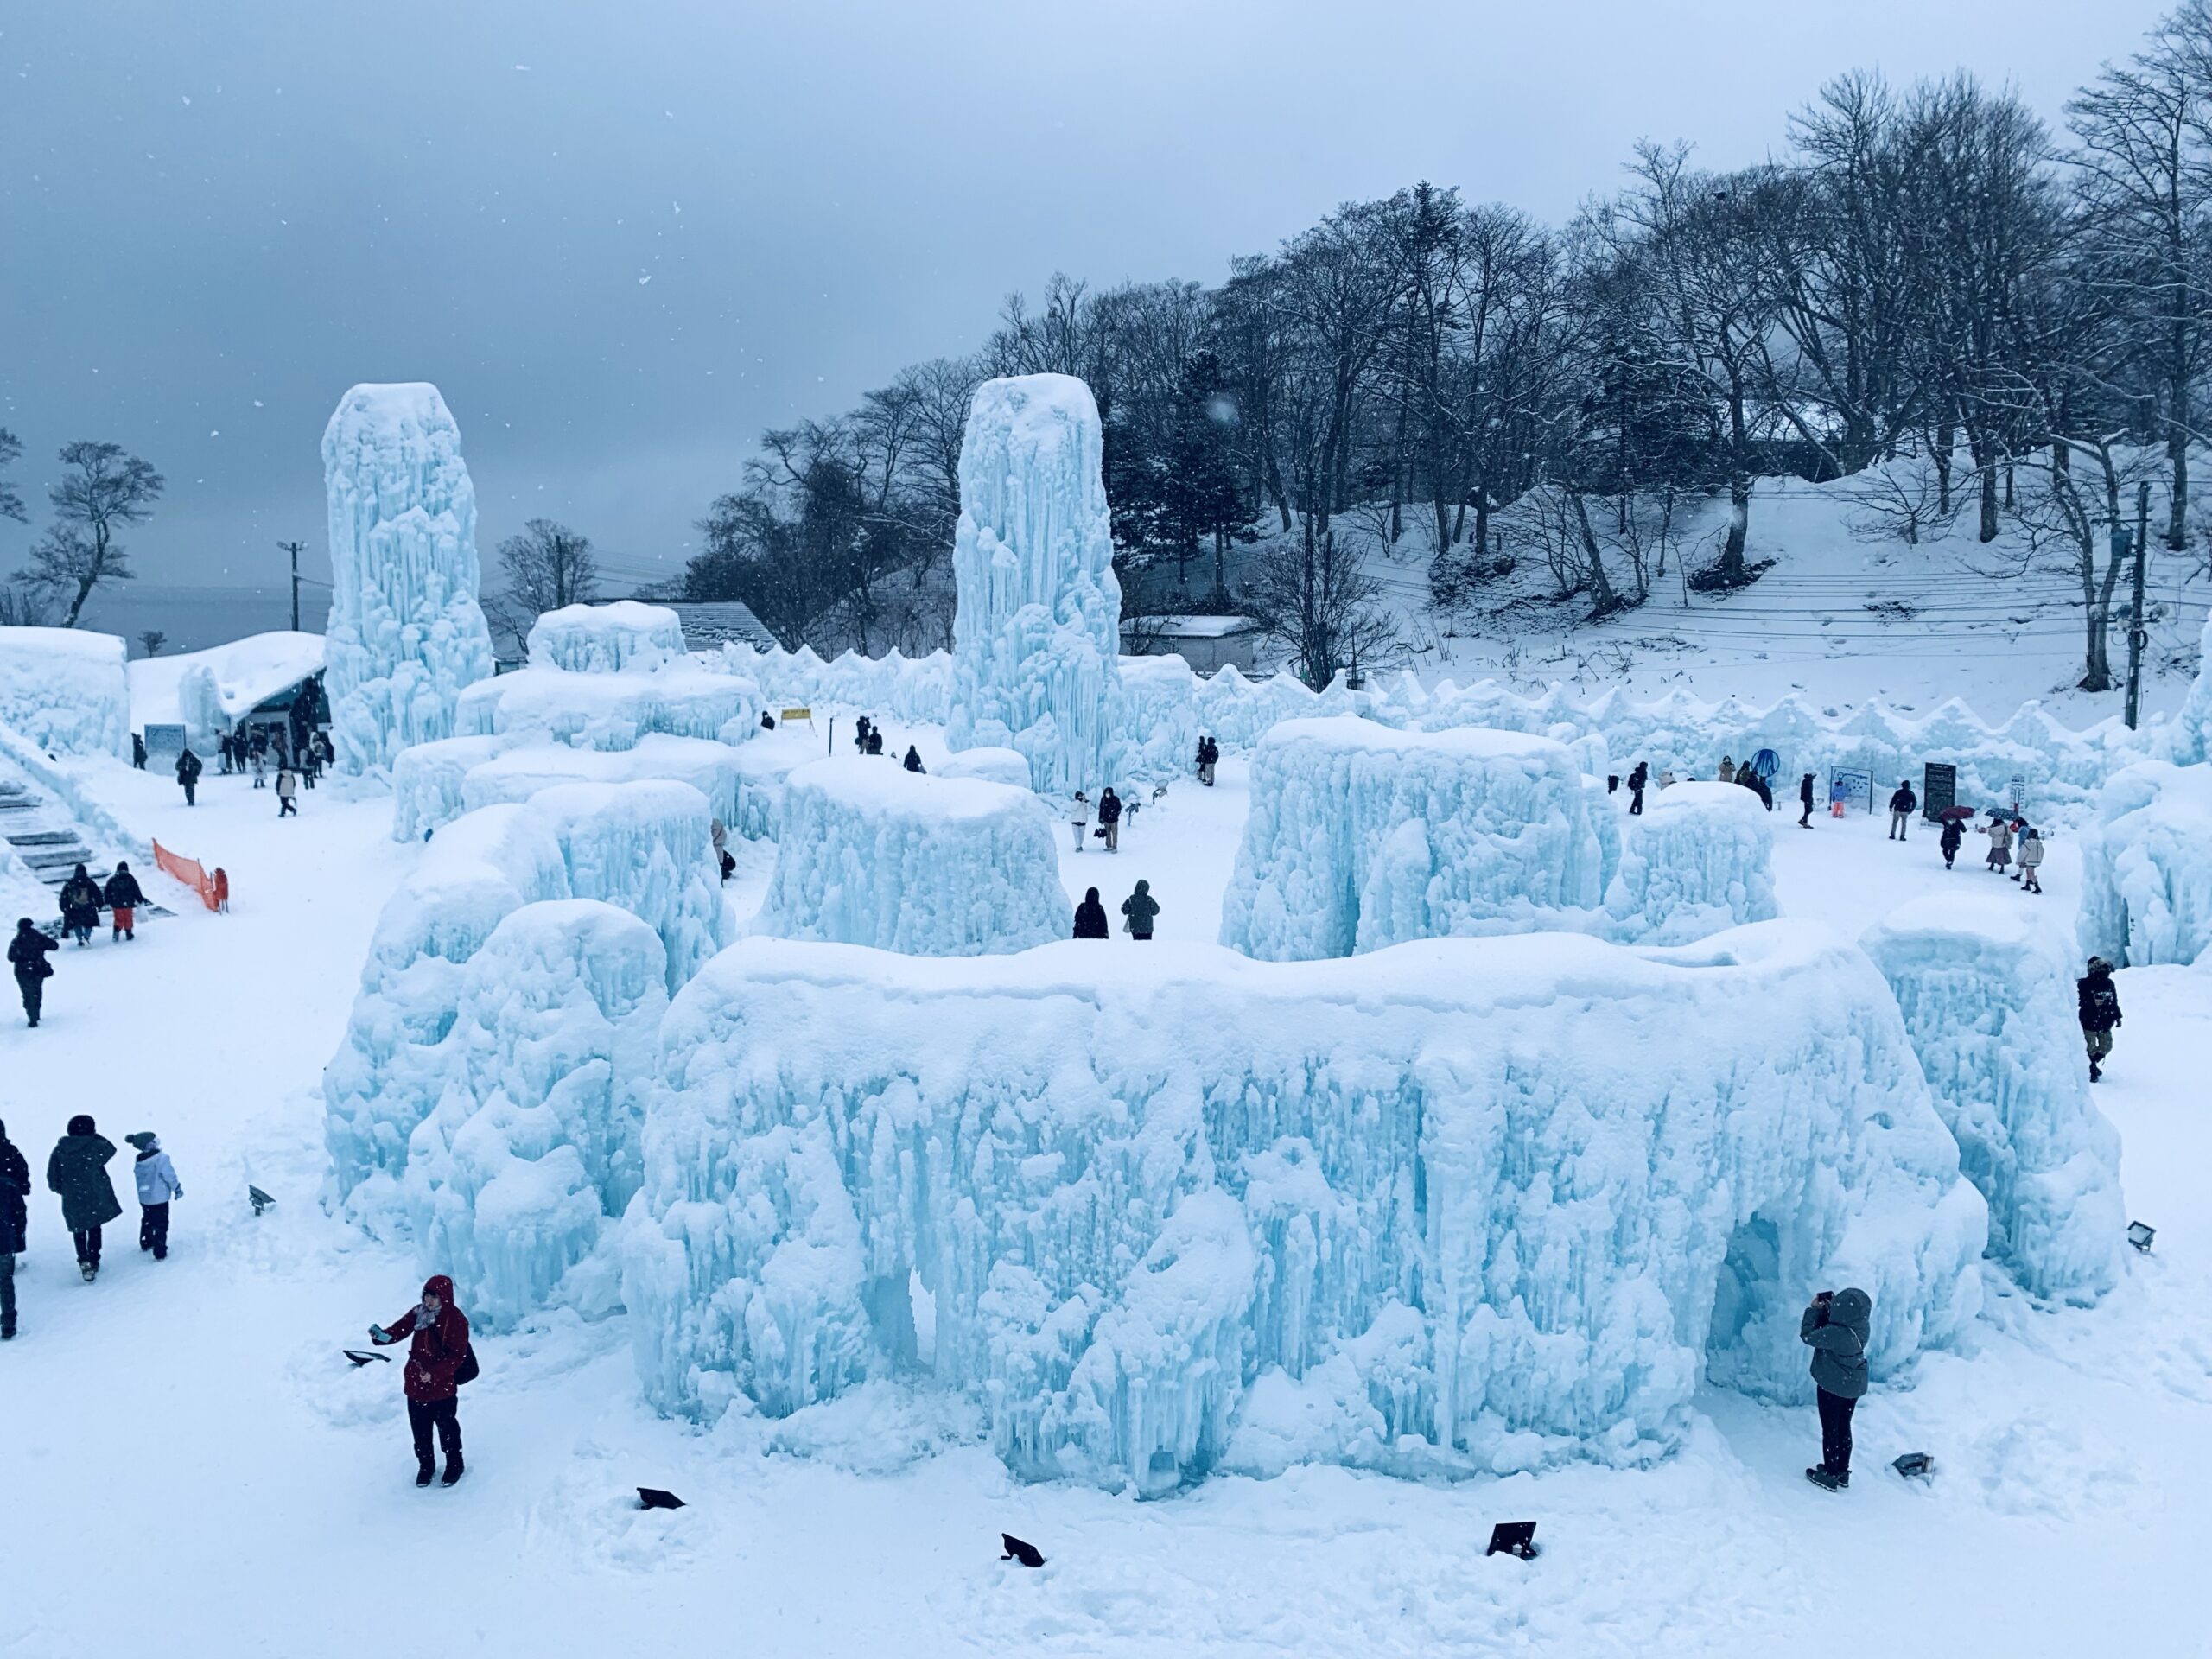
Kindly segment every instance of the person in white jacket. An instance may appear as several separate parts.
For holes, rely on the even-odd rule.
[[[1073,849],[1078,854],[1084,850],[1090,820],[1091,805],[1084,791],[1078,791],[1075,793],[1070,811],[1070,820],[1073,836]]]
[[[125,1140],[137,1149],[134,1170],[142,1212],[140,1249],[150,1252],[156,1262],[167,1259],[170,1201],[184,1195],[169,1155],[161,1148],[156,1136],[149,1131],[126,1135]]]

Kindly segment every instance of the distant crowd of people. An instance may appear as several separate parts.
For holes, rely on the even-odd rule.
[[[219,735],[218,746],[221,775],[251,775],[257,790],[273,786],[280,817],[298,816],[297,796],[302,785],[312,790],[323,772],[334,762],[334,750],[327,732],[317,728],[296,739],[289,726],[264,723]],[[202,759],[188,745],[178,754],[174,772],[189,807],[196,804],[196,791],[206,768]],[[143,741],[134,737],[134,760],[143,768],[145,760]]]

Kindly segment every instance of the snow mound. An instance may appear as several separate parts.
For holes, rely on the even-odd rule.
[[[204,651],[135,659],[128,664],[132,723],[142,731],[148,723],[184,724],[188,742],[198,750],[210,751],[221,734],[232,730],[255,706],[321,671],[326,658],[322,635],[279,631],[257,634]]]
[[[1931,1103],[1890,991],[1861,951],[1815,927],[1769,923],[1684,950],[1628,949],[1573,935],[1419,942],[1341,963],[1266,964],[1213,947],[1160,944],[1143,957],[1058,943],[1015,957],[927,961],[856,948],[756,939],[715,959],[671,1005],[645,1129],[644,1185],[620,1231],[625,1294],[645,1391],[659,1408],[711,1420],[741,1395],[780,1416],[887,1375],[928,1373],[987,1412],[996,1451],[1019,1472],[1157,1493],[1217,1467],[1256,1383],[1277,1396],[1308,1378],[1376,1421],[1371,1438],[1319,1426],[1281,1446],[1300,1414],[1271,1411],[1279,1455],[1509,1469],[1574,1454],[1637,1462],[1679,1438],[1701,1376],[1772,1399],[1810,1397],[1796,1319],[1809,1288],[1853,1282],[1874,1295],[1874,1374],[1953,1339],[1977,1312],[1987,1216]]]
[[[2150,760],[2116,772],[2098,799],[2096,821],[2082,837],[2080,941],[2084,955],[2100,955],[2125,967],[2195,963],[2212,953],[2212,764],[2180,766]]]
[[[1024,786],[909,772],[889,759],[850,757],[817,761],[791,771],[782,785],[776,862],[755,931],[783,938],[865,945],[910,954],[943,957],[1016,951],[1064,937],[1068,907],[1059,879],[1053,820],[1042,802]]]
[[[105,754],[127,760],[131,754],[132,710],[124,642],[119,637],[73,629],[0,626],[0,725],[13,730],[41,751],[59,755]]]
[[[741,742],[757,725],[761,705],[760,690],[753,682],[679,658],[655,669],[634,668],[620,672],[575,671],[551,666],[531,666],[480,683],[461,696],[454,729],[464,735],[508,735],[601,750],[628,750],[653,734],[711,740],[728,735]]]
[[[1567,749],[1549,739],[1483,730],[1412,734],[1353,718],[1286,721],[1269,732],[1253,760],[1250,808],[1234,874],[1224,900],[1220,941],[1263,961],[1309,960],[1376,950],[1416,938],[1522,931],[1579,925],[1603,896],[1604,852],[1580,774]]]
[[[976,779],[1027,790],[1030,787],[1028,760],[1016,750],[994,747],[978,747],[955,753],[936,765],[934,776],[950,779]]]
[[[455,705],[463,689],[494,673],[491,641],[480,606],[474,488],[461,454],[458,429],[435,385],[416,384],[355,385],[340,399],[322,438],[334,594],[327,632],[327,690],[338,769],[351,773],[387,770],[398,751],[454,734]]]
[[[681,620],[673,610],[630,600],[602,604],[576,604],[543,613],[531,626],[526,645],[531,664],[582,673],[612,673],[633,667],[650,668],[684,653]]]
[[[1618,871],[1605,900],[1619,936],[1656,944],[1685,944],[1733,925],[1771,919],[1779,913],[1771,869],[1773,817],[1747,788],[1715,782],[1689,782],[1646,791],[1644,813],[1630,821]]]
[[[2007,894],[1936,895],[1897,909],[1867,935],[1866,947],[1891,987],[1938,1110],[1959,1144],[1962,1171],[1989,1203],[1989,1250],[2034,1295],[2075,1302],[2091,1302],[2118,1282],[2126,1216],[2119,1183],[2120,1138],[2091,1102],[2085,1056],[2075,1019],[2074,965],[2064,944],[2028,914]]]
[[[1029,759],[1033,787],[1056,795],[1110,784],[1122,762],[1118,695],[1120,596],[1102,467],[1102,425],[1090,389],[1071,375],[1042,374],[988,380],[974,393],[959,461],[961,506],[952,556],[957,594],[948,741],[950,747],[1011,747]]]

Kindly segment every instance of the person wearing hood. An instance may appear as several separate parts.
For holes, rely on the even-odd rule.
[[[1810,827],[1810,817],[1815,804],[1815,774],[1808,772],[1802,776],[1799,791],[1801,808],[1800,827]]]
[[[46,1184],[61,1200],[66,1227],[72,1233],[82,1278],[89,1283],[98,1276],[104,1226],[123,1212],[105,1167],[117,1154],[116,1146],[97,1133],[93,1117],[80,1114],[68,1120],[67,1131],[50,1154]]]
[[[1988,837],[1990,844],[1985,867],[1998,874],[2004,874],[2010,863],[2012,831],[2010,823],[1999,813],[1993,810],[1983,831]]]
[[[182,787],[188,807],[196,804],[195,794],[197,783],[203,771],[200,759],[187,746],[181,751],[175,765],[175,777]]]
[[[904,770],[918,774],[923,773],[925,770],[923,763],[915,747],[910,744],[903,760]]]
[[[14,1278],[16,1256],[25,1249],[30,1179],[28,1165],[20,1150],[7,1138],[4,1123],[0,1122],[0,1340],[12,1339],[16,1334],[17,1314]]]
[[[475,1375],[468,1321],[454,1303],[452,1281],[445,1274],[434,1274],[424,1282],[419,1303],[389,1326],[370,1325],[371,1340],[381,1347],[412,1338],[402,1381],[417,1464],[416,1487],[429,1487],[435,1474],[432,1431],[447,1459],[442,1484],[448,1487],[459,1482],[465,1470],[457,1415],[457,1394],[460,1384]]]
[[[1121,909],[1125,918],[1125,929],[1135,940],[1150,940],[1154,936],[1154,925],[1160,908],[1157,901],[1150,894],[1148,880],[1140,879],[1136,883],[1132,894],[1123,901]]]
[[[2020,871],[2019,880],[2024,892],[2039,893],[2043,892],[2039,880],[2039,868],[2044,857],[2044,846],[2039,834],[2031,825],[2023,830],[2018,844],[2018,861]]]
[[[135,940],[135,910],[144,903],[144,896],[126,861],[118,860],[105,890],[104,898],[111,911],[112,926],[111,942],[125,939]]]
[[[1643,796],[1649,784],[1649,769],[1646,761],[1638,760],[1626,779],[1630,794],[1630,800],[1628,810],[1629,816],[1641,816],[1643,810]]]
[[[279,817],[297,815],[296,798],[297,787],[296,775],[289,761],[279,761],[275,786],[279,805]]]
[[[149,1252],[157,1262],[167,1257],[170,1200],[184,1196],[171,1160],[152,1132],[138,1132],[124,1137],[137,1151],[133,1171],[143,1215],[138,1245],[143,1252]]]
[[[1096,887],[1087,888],[1085,897],[1075,911],[1072,937],[1077,939],[1109,939],[1109,923]]]
[[[2101,1080],[2102,1061],[2110,1056],[2113,1046],[2113,1033],[2123,1020],[2113,976],[2113,964],[2100,956],[2089,958],[2085,976],[2077,981],[2078,1020],[2085,1037],[2091,1082]]]
[[[1736,767],[1732,758],[1725,754],[1721,760],[1717,775],[1718,780],[1723,783],[1734,783],[1736,779]]]
[[[11,966],[29,1027],[35,1028],[40,1024],[44,981],[54,973],[47,955],[60,947],[57,940],[35,928],[29,917],[19,918],[16,934],[9,945],[6,957]]]
[[[1808,1479],[1832,1492],[1848,1487],[1853,1445],[1851,1421],[1858,1402],[1867,1391],[1872,1301],[1867,1293],[1855,1287],[1838,1292],[1820,1292],[1801,1319],[1801,1341],[1813,1350],[1809,1370],[1815,1382],[1822,1440],[1822,1463],[1806,1471]]]
[[[96,928],[101,898],[101,888],[88,874],[86,864],[76,864],[73,873],[60,891],[64,936],[74,938],[81,949],[89,944],[92,931]]]

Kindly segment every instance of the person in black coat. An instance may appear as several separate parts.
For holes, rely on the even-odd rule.
[[[123,1214],[105,1166],[117,1154],[116,1146],[97,1133],[94,1120],[87,1114],[70,1118],[67,1132],[51,1153],[47,1173],[47,1186],[61,1199],[65,1223],[73,1236],[82,1276],[86,1282],[95,1280],[99,1270],[104,1224]]]
[[[201,761],[188,746],[181,751],[175,767],[175,775],[184,791],[188,807],[196,804],[195,796],[196,785],[203,770]]]
[[[143,892],[129,868],[127,861],[118,860],[114,872],[105,887],[104,898],[110,909],[112,925],[111,941],[127,938],[135,940],[135,910],[145,902]]]
[[[133,732],[132,736],[132,764],[135,769],[144,770],[148,756],[142,733]]]
[[[910,772],[919,774],[924,772],[924,766],[915,747],[911,744],[903,760],[904,769]]]
[[[2077,981],[2078,1020],[2085,1038],[2089,1063],[2089,1078],[2094,1082],[2101,1079],[2102,1061],[2110,1056],[2113,1045],[2113,1032],[2123,1020],[2113,977],[2113,964],[2101,957],[2089,958],[2087,974]]]
[[[1109,921],[1096,887],[1087,888],[1085,897],[1075,912],[1072,938],[1078,939],[1094,938],[1103,940],[1110,938]]]
[[[26,1249],[28,1198],[30,1189],[30,1177],[27,1163],[19,1149],[7,1138],[4,1123],[0,1123],[0,1340],[12,1339],[16,1334],[17,1314],[14,1278],[15,1258]]]
[[[1911,815],[1918,807],[1918,798],[1907,782],[1901,780],[1899,786],[1890,798],[1890,839],[1903,841],[1908,838],[1907,830]]]
[[[92,931],[97,925],[102,894],[99,886],[90,878],[85,863],[76,864],[73,873],[60,891],[64,936],[74,938],[80,948],[88,945]]]
[[[1123,804],[1112,788],[1109,786],[1103,790],[1097,806],[1098,823],[1104,832],[1105,849],[1110,853],[1117,852],[1119,826],[1123,812]]]
[[[54,972],[46,955],[58,949],[60,942],[36,929],[29,917],[19,918],[16,934],[11,941],[7,952],[30,1027],[35,1028],[40,1022],[44,981]]]
[[[1801,808],[1800,827],[1810,827],[1809,822],[1815,802],[1815,773],[1808,772],[1802,776],[1799,791]]]
[[[1643,810],[1643,795],[1649,782],[1649,764],[1639,760],[1628,776],[1627,782],[1630,793],[1629,816],[1641,816]]]

